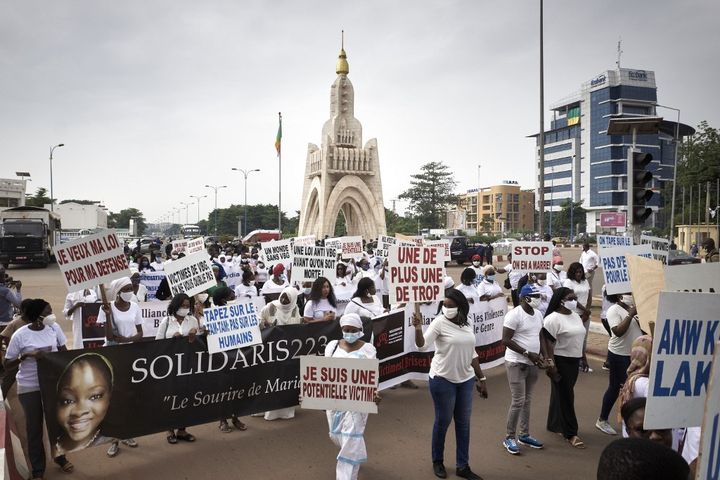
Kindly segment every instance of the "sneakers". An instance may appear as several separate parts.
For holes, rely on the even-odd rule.
[[[515,439],[510,437],[508,437],[503,440],[502,444],[508,452],[509,453],[513,455],[516,455],[520,453],[520,449]]]
[[[609,371],[610,370],[608,362],[607,361],[602,364],[602,370],[607,371]]]
[[[138,446],[138,444],[134,438],[128,438],[130,439],[126,439],[122,440],[122,443],[127,446],[133,448],[139,447]]]
[[[604,433],[610,435],[617,435],[617,431],[605,420],[598,419],[595,424],[596,428],[603,432]]]
[[[536,449],[542,449],[544,445],[541,441],[529,435],[522,435],[518,437],[517,442],[523,445]]]
[[[113,441],[107,451],[107,456],[112,457],[116,456],[119,452],[119,445],[117,441]]]

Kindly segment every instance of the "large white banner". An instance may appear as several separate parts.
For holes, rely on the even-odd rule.
[[[705,293],[661,292],[658,305],[658,313],[653,340],[648,396],[644,424],[644,429],[657,429],[698,426],[702,423],[706,394],[715,346],[720,338],[720,295]]]
[[[190,296],[200,293],[216,285],[216,281],[208,255],[204,252],[198,252],[173,261],[165,267],[165,271],[170,289],[173,296],[179,293],[184,293]]]
[[[552,269],[552,254],[553,246],[551,242],[536,242],[516,241],[511,244],[512,262],[512,269],[516,271],[528,273],[531,272],[550,272]]]
[[[444,296],[443,283],[445,272],[443,257],[440,247],[412,247],[395,245],[390,248],[388,259],[388,268],[390,288],[389,296],[391,304],[417,302],[426,302],[439,300]]]
[[[161,321],[168,316],[167,310],[170,300],[164,301],[156,301],[142,302],[138,303],[143,321],[143,337],[148,338],[155,338]]]
[[[119,240],[115,230],[106,230],[99,233],[87,236],[53,247],[54,254],[67,288],[70,293],[103,284],[122,277],[127,277],[131,275],[124,252],[124,244]]]
[[[600,253],[601,264],[603,272],[607,294],[611,295],[631,292],[631,285],[626,256],[631,255],[636,255],[648,258],[652,258],[652,254],[649,245],[636,245],[634,246],[607,248],[603,249]]]

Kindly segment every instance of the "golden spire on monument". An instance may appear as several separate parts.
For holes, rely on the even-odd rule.
[[[341,48],[336,66],[336,74],[343,74],[347,75],[349,72],[349,65],[347,61],[347,56],[344,50],[344,29],[341,34]]]

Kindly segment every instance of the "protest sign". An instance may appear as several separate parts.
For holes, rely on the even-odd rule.
[[[379,235],[377,242],[377,247],[374,252],[375,256],[383,258],[387,258],[389,252],[389,248],[393,245],[415,246],[417,244],[413,241],[403,241],[399,240],[395,237],[388,236],[384,235]]]
[[[502,297],[487,301],[476,301],[470,305],[468,320],[473,327],[476,339],[476,350],[482,368],[490,368],[504,363],[504,359],[505,347],[502,342],[502,336],[504,317],[507,311],[507,299]]]
[[[712,293],[720,293],[720,263],[703,263],[697,264],[665,266],[666,289],[669,291],[678,291]]]
[[[643,331],[653,334],[650,323],[656,321],[658,300],[660,291],[665,289],[665,276],[662,262],[648,258],[631,255],[626,258],[628,266],[628,273],[630,278],[631,288],[635,302],[638,314],[638,321]]]
[[[254,345],[262,342],[259,326],[259,313],[251,299],[243,302],[222,306],[208,308],[204,309],[204,323],[207,333],[208,350],[211,354]]]
[[[199,237],[191,240],[188,240],[185,249],[185,254],[190,255],[196,253],[205,251],[205,241],[203,237]]]
[[[302,408],[312,409],[359,412],[364,413],[377,413],[377,404],[373,401],[378,390],[378,359],[338,358],[311,356],[302,356],[300,360],[300,364]]]
[[[363,257],[363,246],[362,237],[358,236],[346,236],[341,238],[341,247],[342,259],[353,259],[357,260]]]
[[[644,425],[644,429],[654,429],[699,426],[702,422],[707,387],[714,350],[720,335],[720,295],[705,293],[661,292],[658,304],[658,312],[652,349],[648,394]]]
[[[124,252],[123,245],[119,240],[114,230],[107,230],[96,234],[90,235],[62,244],[53,246],[54,254],[67,288],[70,293],[103,284],[122,277],[127,277],[131,275]]]
[[[442,298],[443,284],[445,273],[444,263],[440,249],[436,247],[419,247],[399,246],[395,245],[390,248],[388,257],[390,290],[389,295],[391,304],[399,303],[435,301]]]
[[[326,238],[324,241],[324,246],[327,248],[331,248],[335,249],[338,253],[341,253],[342,247],[342,241],[341,237],[336,237],[338,238]]]
[[[600,256],[606,288],[606,293],[612,295],[626,293],[631,291],[631,287],[630,278],[627,269],[627,262],[626,257],[629,255],[636,255],[648,258],[652,258],[652,254],[649,245],[637,245],[633,246],[606,248],[602,250]]]
[[[316,246],[316,239],[315,235],[306,235],[308,236],[296,237],[292,238],[292,246]]]
[[[430,247],[440,247],[443,254],[443,261],[447,262],[451,261],[450,241],[445,239],[441,239],[439,240],[434,240],[424,241],[423,245]]]
[[[147,295],[146,300],[148,301],[155,300],[157,291],[162,280],[166,278],[166,274],[165,271],[156,271],[154,272],[146,271],[140,274],[140,283],[147,288]]]
[[[718,350],[719,345],[716,345],[715,353],[711,373],[705,407],[704,417],[701,430],[701,439],[696,470],[698,480],[718,480],[720,476],[720,357]]]
[[[550,272],[552,269],[552,256],[553,246],[551,242],[534,242],[516,241],[511,244],[512,262],[512,269],[516,271],[525,272]]]
[[[165,271],[170,289],[173,296],[179,293],[184,293],[190,296],[200,293],[217,284],[208,255],[203,252],[198,252],[173,261],[165,267]]]
[[[138,303],[143,321],[142,330],[143,328],[143,337],[153,339],[155,338],[161,321],[168,316],[167,310],[170,300],[158,301],[142,302]]]
[[[338,322],[318,322],[313,324],[269,327],[261,332],[263,344],[214,354],[208,354],[204,336],[198,336],[193,343],[186,338],[177,338],[112,346],[96,350],[74,350],[50,353],[38,360],[38,372],[48,435],[66,451],[110,441],[114,438],[131,438],[162,432],[179,425],[190,426],[212,422],[235,415],[243,416],[297,405],[300,392],[300,356],[321,354],[329,341],[342,338]],[[68,407],[59,401],[60,389],[67,385],[74,370],[80,361],[94,370],[96,379],[108,379],[106,400],[98,403],[86,435],[75,442],[69,442],[67,428]]]
[[[179,239],[177,240],[173,240],[172,243],[172,251],[176,252],[178,254],[182,253],[186,253],[187,246],[188,242],[188,239]]]
[[[286,269],[291,264],[292,256],[291,239],[287,239],[285,240],[280,240],[261,243],[261,249],[263,257],[265,260],[266,264],[274,265],[282,262]]]
[[[597,240],[598,250],[602,250],[606,248],[620,247],[633,246],[633,241],[632,237],[619,236],[605,235],[598,235]]]
[[[670,241],[667,239],[659,237],[649,236],[642,233],[640,240],[642,244],[649,244],[654,258],[661,261],[665,264],[667,264],[668,253]]]
[[[226,263],[226,266],[222,267],[225,269],[226,276],[224,280],[227,286],[233,289],[242,282],[242,276],[243,272],[240,267],[231,267],[229,263]]]
[[[102,347],[106,339],[104,324],[98,324],[97,319],[101,305],[101,303],[85,303],[81,309],[80,313],[81,319],[81,327],[82,345],[73,345],[74,349],[87,348],[95,348]]]
[[[335,283],[336,277],[337,256],[335,249],[331,248],[310,246],[299,246],[295,245],[293,248],[293,260],[292,281],[300,283],[305,282],[312,282],[318,278],[323,277],[327,278],[331,285]]]
[[[405,245],[413,244],[417,246],[422,246],[423,242],[423,237],[419,235],[414,236],[410,236],[397,233],[395,238],[399,241],[402,241]]]

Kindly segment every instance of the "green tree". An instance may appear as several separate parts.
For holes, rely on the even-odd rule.
[[[25,203],[26,206],[30,206],[43,208],[51,203],[51,201],[47,194],[48,194],[48,190],[43,187],[39,187],[34,195],[26,198]]]
[[[137,229],[139,235],[142,235],[145,231],[147,227],[144,216],[141,211],[135,208],[126,208],[117,213],[110,213],[108,217],[108,227],[113,228],[129,228],[130,220],[131,218],[136,217]]]
[[[59,202],[59,204],[74,203],[76,203],[82,205],[94,205],[100,203],[100,202],[92,200],[86,200],[70,199],[66,199],[68,200],[63,200]]]
[[[447,166],[441,162],[429,162],[421,167],[420,173],[412,175],[411,187],[401,194],[398,198],[410,201],[409,209],[412,215],[419,219],[423,228],[439,228],[445,224],[445,214],[449,207],[454,206],[457,202],[457,196],[453,193],[457,184]]]
[[[582,206],[583,200],[576,202],[571,202],[569,198],[561,202],[561,211],[553,212],[552,225],[553,236],[569,236],[570,232],[571,216],[571,205],[573,209],[572,216],[574,225],[572,234],[576,235],[582,231],[586,231],[586,211]],[[549,218],[549,214],[546,214],[546,218]]]
[[[389,236],[393,236],[398,233],[406,235],[417,235],[417,220],[415,219],[402,216],[386,208],[385,210],[386,228]]]
[[[217,219],[217,229],[218,235],[228,235],[237,236],[238,232],[238,222],[242,221],[244,226],[244,205],[231,205],[231,207],[214,210],[209,213],[206,232],[210,235],[215,235],[216,217]],[[247,205],[247,232],[259,229],[277,229],[277,206],[267,204]],[[282,218],[283,231],[289,232],[292,225],[283,211]]]

